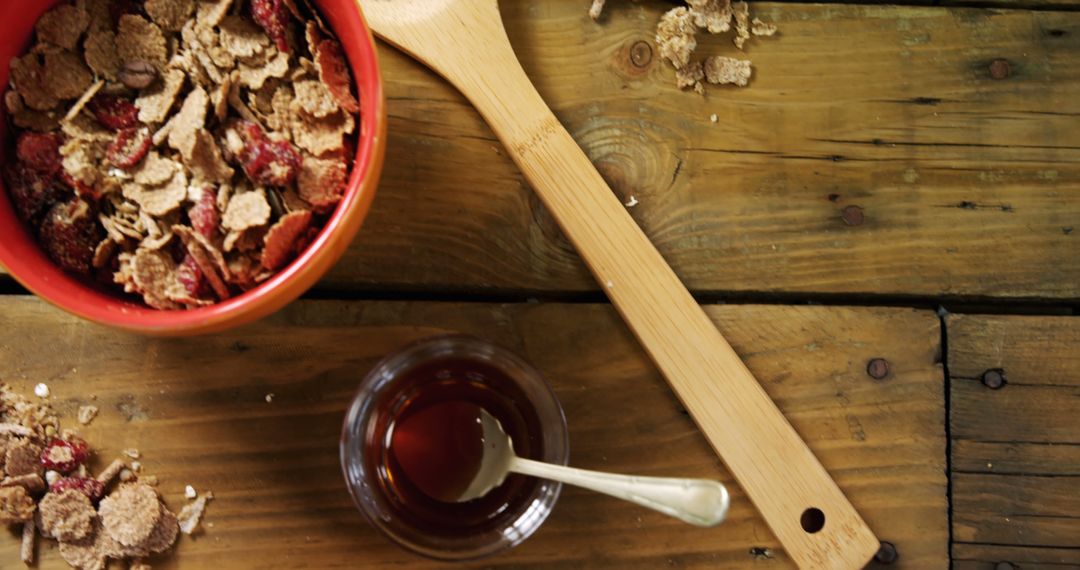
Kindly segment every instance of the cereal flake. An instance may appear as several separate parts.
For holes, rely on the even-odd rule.
[[[62,541],[73,541],[85,538],[93,531],[93,524],[97,514],[88,497],[83,493],[72,488],[59,493],[48,492],[38,505],[40,513],[41,528],[45,533]]]
[[[167,43],[160,27],[140,16],[131,14],[124,14],[119,21],[116,41],[117,53],[123,63],[144,62],[152,64],[160,71],[164,70],[168,57]]]
[[[35,27],[38,39],[70,51],[76,48],[83,32],[87,29],[89,22],[89,16],[82,6],[68,4],[61,4],[45,13],[38,21]]]

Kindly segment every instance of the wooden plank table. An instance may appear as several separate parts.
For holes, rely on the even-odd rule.
[[[502,1],[508,32],[531,78],[622,199],[640,201],[630,211],[697,295],[736,304],[708,306],[711,315],[873,528],[899,555],[891,568],[1080,568],[1080,360],[1080,76],[1080,14],[1076,0],[912,1],[923,6],[755,3],[751,10],[780,26],[779,36],[750,42],[756,76],[746,89],[713,88],[705,98],[673,88],[671,70],[656,57],[653,26],[670,1],[612,2],[599,25],[587,20],[587,0]],[[388,163],[374,208],[355,245],[307,299],[260,323],[226,334],[186,340],[145,339],[78,322],[2,280],[0,294],[0,378],[26,393],[43,380],[68,418],[93,395],[103,412],[84,432],[105,460],[128,446],[143,449],[145,470],[160,476],[167,501],[178,508],[185,484],[215,491],[204,533],[153,564],[163,568],[244,568],[447,567],[412,557],[379,537],[352,508],[338,472],[336,445],[343,410],[357,381],[380,356],[405,342],[444,330],[461,330],[499,341],[528,358],[550,378],[567,411],[575,466],[650,474],[730,478],[590,278],[579,259],[475,111],[454,90],[410,59],[381,45],[390,113]],[[737,486],[730,521],[715,530],[694,529],[611,499],[567,488],[546,527],[518,549],[472,566],[480,568],[787,568],[791,563]],[[739,56],[726,40],[701,36],[707,52]],[[0,568],[15,567],[15,539],[0,541]],[[886,358],[890,373],[880,381],[866,375],[870,358]],[[55,550],[43,550],[41,568],[63,568]]]

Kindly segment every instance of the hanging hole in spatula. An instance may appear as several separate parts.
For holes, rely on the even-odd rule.
[[[819,532],[824,526],[826,521],[824,513],[816,507],[812,507],[805,510],[800,517],[800,522],[803,529],[806,533],[813,534]]]

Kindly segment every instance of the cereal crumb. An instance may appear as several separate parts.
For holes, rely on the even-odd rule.
[[[134,473],[138,473],[141,472],[141,462],[137,461],[132,461],[130,464],[130,470],[134,472]]]
[[[195,489],[190,485],[185,486],[185,497],[188,499],[195,499],[198,495]]]
[[[632,195],[629,200],[625,203],[626,208],[631,208],[639,204],[639,202],[636,197]]]
[[[35,395],[40,398],[48,398],[51,392],[47,384],[39,383],[35,386],[34,391]]]
[[[24,487],[17,486],[0,487],[0,525],[11,525],[25,522],[32,519],[35,511],[35,503]]]
[[[275,395],[272,393],[267,393],[265,397],[265,401],[268,403],[272,403],[273,400]]]
[[[208,501],[213,499],[213,494],[208,492],[193,502],[185,506],[179,513],[178,518],[181,532],[190,535],[196,531]]]
[[[134,448],[128,448],[130,449],[125,449],[122,453],[127,456],[133,459],[139,459],[141,455],[138,449]]]
[[[747,60],[742,60],[721,56],[713,56],[706,59],[704,66],[705,74],[707,81],[714,84],[732,84],[740,86],[746,86],[751,76],[751,62]]]
[[[79,540],[89,535],[93,529],[93,524],[97,514],[88,497],[78,490],[69,489],[59,493],[48,492],[39,504],[42,531],[62,541],[72,541]]]
[[[589,16],[595,21],[599,19],[602,13],[605,4],[605,0],[594,0],[589,10]]]
[[[162,511],[156,491],[151,487],[139,483],[123,484],[115,491],[101,501],[98,511],[102,521],[103,529],[114,539],[124,546],[136,546],[146,541],[154,530],[162,515]]]
[[[717,114],[713,113],[710,117],[710,121],[713,123],[717,123],[719,120],[719,118]]]
[[[85,405],[78,408],[77,418],[78,422],[83,425],[89,425],[97,415],[99,411],[99,407],[92,405]],[[115,243],[114,241],[109,243]]]

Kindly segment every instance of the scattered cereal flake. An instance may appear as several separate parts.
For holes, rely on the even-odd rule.
[[[135,105],[140,109],[139,120],[144,123],[154,124],[163,122],[167,117],[185,83],[185,73],[178,69],[169,69],[165,74],[163,80],[156,86],[148,90],[135,101]]]
[[[50,394],[50,390],[47,384],[42,383],[38,383],[34,389],[35,395],[41,398],[48,398]]]
[[[128,448],[130,449],[125,449],[122,453],[127,456],[133,459],[140,459],[141,455],[138,449],[132,448]]]
[[[261,29],[248,19],[237,16],[228,16],[220,23],[220,44],[232,55],[239,58],[250,57],[262,52],[270,46],[270,41],[268,37]]]
[[[98,510],[101,517],[103,529],[115,540],[124,546],[137,546],[149,538],[162,514],[162,510],[157,493],[153,488],[139,483],[122,485],[108,496],[101,500]]]
[[[77,46],[82,34],[89,25],[89,16],[83,7],[77,5],[61,4],[45,13],[38,21],[35,28],[37,33],[38,39],[60,47],[66,50],[74,50]]]
[[[299,102],[293,101],[292,108],[298,111],[292,114],[290,130],[295,144],[316,156],[320,156],[340,151],[344,148],[344,136],[355,129],[355,121],[352,116],[341,110],[324,118],[320,119],[305,116],[299,108]]]
[[[713,56],[706,59],[704,67],[706,78],[712,84],[732,84],[740,86],[746,86],[752,74],[751,62],[747,60],[742,60],[721,56]]]
[[[179,208],[187,195],[188,182],[187,177],[182,170],[177,170],[167,184],[161,187],[149,187],[134,183],[123,184],[122,190],[124,197],[138,204],[144,211],[153,216],[163,216]]]
[[[344,160],[340,158],[332,158],[324,159],[305,156],[297,180],[297,186],[299,197],[316,208],[321,210],[330,208],[338,203],[345,190],[347,167]]]
[[[107,486],[118,474],[124,467],[124,462],[120,459],[114,459],[96,478],[103,486]]]
[[[163,552],[171,548],[177,539],[179,528],[177,516],[161,505],[161,515],[149,537],[140,544],[129,547],[121,545],[117,552],[121,557],[140,557]]]
[[[264,65],[253,67],[243,63],[239,63],[239,80],[242,85],[253,90],[259,90],[267,80],[271,78],[283,78],[289,70],[289,66],[290,58],[288,53],[282,52],[278,52],[269,62]]]
[[[275,396],[275,394],[273,393],[269,393],[267,394],[266,394],[264,400],[268,403],[272,403]]]
[[[5,470],[8,476],[17,476],[31,474],[43,475],[44,469],[40,461],[43,448],[27,439],[21,439],[8,446],[5,456]]]
[[[193,486],[187,485],[184,492],[185,498],[190,499],[195,499],[198,495],[196,491]]]
[[[640,203],[639,202],[635,196],[631,196],[629,200],[624,204],[627,208],[631,208],[635,206]]]
[[[48,492],[38,505],[41,516],[41,527],[44,532],[62,541],[73,541],[83,539],[93,531],[93,524],[97,514],[89,498],[82,492],[71,488],[60,493]]]
[[[189,93],[180,110],[173,119],[173,125],[169,133],[168,140],[169,146],[179,151],[186,159],[190,159],[197,139],[196,133],[204,128],[209,100],[207,92],[200,87],[197,87]]]
[[[81,425],[89,425],[99,412],[99,408],[97,406],[89,405],[84,405],[79,407],[77,415],[77,419]],[[111,243],[115,248],[115,243],[110,240],[105,240],[101,243]],[[96,267],[100,267],[102,265],[96,265]]]
[[[84,44],[84,58],[87,64],[94,73],[110,81],[116,81],[123,65],[117,52],[116,45],[116,35],[111,31],[98,31],[90,34]]]
[[[235,195],[231,200],[222,217],[222,225],[227,229],[240,231],[253,227],[265,225],[269,220],[271,209],[266,199],[265,193],[260,190]]]
[[[28,565],[32,564],[34,560],[34,550],[36,538],[36,525],[33,517],[23,523],[22,536],[20,548],[20,557],[21,561]]]
[[[117,54],[123,63],[145,62],[152,64],[160,71],[164,70],[168,57],[167,44],[162,30],[155,24],[138,15],[126,14],[120,17],[116,39]]]
[[[196,184],[207,182],[212,183],[223,183],[229,181],[235,172],[226,162],[213,136],[207,130],[200,130],[195,133],[195,141],[189,159],[188,166],[191,170]]]
[[[595,21],[599,19],[602,13],[605,4],[605,0],[594,0],[588,12],[591,19]]]
[[[713,123],[718,123],[719,119],[718,115],[716,113],[712,113],[710,117],[710,121]]]
[[[12,59],[10,67],[11,80],[15,89],[21,96],[26,105],[33,109],[41,111],[49,111],[56,107],[59,100],[53,92],[45,87],[43,65],[38,55],[31,53],[22,57]]]
[[[103,529],[100,521],[95,519],[91,532],[80,540],[59,542],[59,552],[61,556],[69,565],[80,570],[105,570],[109,555],[119,550],[119,545]]]
[[[696,31],[693,14],[685,7],[678,7],[667,12],[663,15],[657,28],[656,40],[660,56],[669,61],[679,70],[689,64],[691,54],[697,46]]]
[[[277,88],[274,92],[270,103],[272,112],[266,119],[267,126],[271,129],[279,132],[288,133],[291,126],[291,113],[290,109],[295,97],[293,89],[286,85]]]
[[[0,525],[11,525],[25,522],[33,519],[35,508],[34,502],[24,487],[18,486],[0,487]]]
[[[180,167],[178,163],[170,159],[162,157],[159,153],[151,151],[141,165],[133,171],[135,183],[147,186],[155,186],[162,185],[171,180]]]
[[[43,79],[44,87],[49,90],[51,94],[61,100],[72,99],[81,96],[94,81],[93,75],[80,56],[72,52],[56,52],[44,54]]]
[[[46,484],[44,479],[39,475],[35,473],[31,474],[23,475],[12,477],[6,477],[0,482],[0,486],[6,487],[9,486],[21,486],[29,492],[33,494],[39,493],[46,489]]]
[[[687,0],[694,22],[698,27],[707,29],[711,34],[719,34],[729,30],[732,16],[731,0]]]
[[[162,30],[173,32],[179,31],[195,10],[195,0],[147,0],[144,7],[146,12],[151,18]]]
[[[233,3],[233,0],[199,0],[197,7],[197,15],[196,20],[199,26],[207,28],[213,28],[221,24],[227,15]]]
[[[207,502],[213,498],[213,494],[208,492],[183,508],[180,512],[178,516],[180,531],[186,534],[191,535],[197,528],[205,509]]]
[[[677,86],[681,89],[692,89],[700,94],[704,94],[704,88],[700,82],[705,78],[705,73],[703,65],[700,61],[695,61],[682,68],[676,70],[676,80]]]
[[[776,24],[766,23],[755,17],[751,22],[751,33],[756,36],[773,36],[778,31]]]
[[[750,39],[749,6],[745,1],[738,0],[733,4],[736,33],[734,43],[738,49],[742,49],[747,39]]]
[[[310,226],[312,215],[308,210],[289,213],[281,217],[266,235],[264,241],[265,245],[261,262],[264,268],[271,270],[278,270],[289,261],[294,253],[294,247],[299,237],[306,232]]]
[[[316,118],[324,118],[338,111],[339,106],[325,84],[316,80],[301,80],[292,85],[295,90],[295,98],[301,108],[309,115]]]

